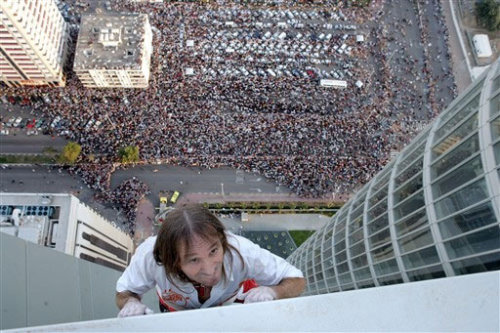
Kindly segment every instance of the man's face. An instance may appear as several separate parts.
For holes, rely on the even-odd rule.
[[[189,247],[185,244],[181,244],[179,251],[180,259],[180,268],[189,279],[207,286],[214,286],[220,281],[222,274],[223,254],[224,256],[222,245],[219,239],[207,240],[198,236],[194,236]]]

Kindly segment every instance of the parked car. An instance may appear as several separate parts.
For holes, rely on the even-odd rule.
[[[26,118],[22,120],[19,125],[19,128],[23,128],[27,127],[28,123],[30,122],[29,118]]]
[[[20,125],[22,121],[23,118],[21,117],[17,117],[14,122],[13,125],[13,127],[20,127]]]
[[[7,120],[6,127],[12,127],[16,119],[15,117],[11,117],[8,121]]]
[[[46,120],[45,122],[45,119],[38,119],[35,124],[35,126],[37,129],[41,129],[45,124]]]
[[[53,120],[50,126],[51,128],[55,128],[58,124],[61,119],[61,117],[60,116],[56,116]]]
[[[34,118],[30,121],[31,120],[27,119],[27,122],[25,127],[28,129],[30,129],[35,128],[36,124],[36,119]]]

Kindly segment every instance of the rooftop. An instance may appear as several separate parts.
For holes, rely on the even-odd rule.
[[[78,41],[75,53],[75,61],[74,70],[103,69],[141,69],[142,60],[145,41],[146,29],[149,29],[149,22],[146,14],[132,14],[116,13],[118,14],[92,15],[82,16]]]

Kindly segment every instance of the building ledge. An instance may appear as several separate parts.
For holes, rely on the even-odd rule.
[[[427,331],[499,331],[499,301],[500,271],[463,276],[329,294],[245,305],[239,305],[118,319],[108,319],[29,328],[29,332],[62,331],[240,331]],[[17,330],[25,332],[26,328]]]

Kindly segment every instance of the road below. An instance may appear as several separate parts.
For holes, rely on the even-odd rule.
[[[192,194],[200,198],[218,195],[227,200],[231,200],[231,193],[246,193],[256,201],[263,200],[270,194],[280,194],[284,196],[291,194],[287,188],[279,186],[260,176],[228,168],[212,169],[189,168],[160,165],[151,165],[147,166],[138,166],[123,170],[118,170],[112,175],[111,184],[112,190],[123,181],[135,177],[147,184],[151,192],[147,197],[156,208],[159,204],[159,190],[177,190],[181,192],[181,197]],[[96,202],[94,198],[95,192],[87,187],[79,177],[70,175],[65,169],[52,166],[29,165],[19,166],[10,166],[2,165],[0,180],[0,192],[57,193],[71,193],[75,195],[82,201],[100,213],[108,219],[120,225],[126,221],[115,208]]]

